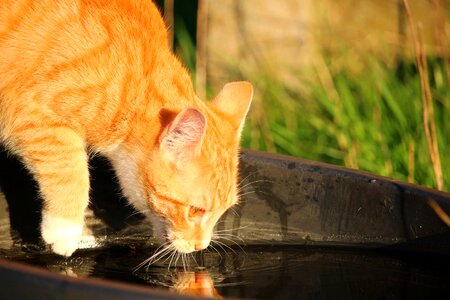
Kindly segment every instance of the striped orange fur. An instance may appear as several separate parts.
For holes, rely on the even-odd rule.
[[[149,0],[2,0],[0,7],[0,139],[9,150],[21,158],[37,180],[44,203],[41,231],[44,239],[56,253],[69,256],[76,250],[81,236],[84,214],[89,201],[88,152],[100,153],[111,159],[124,194],[137,209],[150,214],[162,228],[161,234],[169,240],[174,249],[185,253],[205,248],[209,243],[214,225],[225,210],[238,201],[237,172],[238,145],[244,120],[252,98],[252,86],[246,82],[228,83],[214,100],[205,103],[197,98],[188,74],[167,46],[167,30],[156,6]]]

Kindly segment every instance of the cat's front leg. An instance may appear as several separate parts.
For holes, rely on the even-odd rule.
[[[16,141],[19,148],[19,153],[39,184],[40,192],[44,201],[42,214],[41,233],[45,242],[50,245],[55,253],[69,257],[77,248],[82,235],[84,220],[84,213],[89,201],[89,184],[88,159],[83,140],[68,127],[36,128],[30,131],[30,127],[22,126],[28,130],[16,134]]]

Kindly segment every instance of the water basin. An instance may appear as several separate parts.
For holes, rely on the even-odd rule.
[[[215,243],[205,251],[183,257],[167,256],[150,265],[145,264],[135,269],[158,249],[158,243],[152,236],[151,226],[144,218],[133,211],[119,195],[107,163],[99,157],[92,160],[92,202],[87,217],[87,230],[95,236],[95,240],[87,242],[69,259],[52,254],[39,237],[40,201],[34,188],[34,183],[18,161],[0,152],[0,276],[2,283],[0,299],[175,299],[201,296],[262,299],[324,299],[375,298],[406,299],[448,295],[450,291],[450,231],[426,202],[433,198],[445,211],[450,212],[450,194],[361,172],[295,158],[243,150],[241,157],[241,185],[244,196],[240,205],[224,215],[215,230],[228,233],[228,237]]]

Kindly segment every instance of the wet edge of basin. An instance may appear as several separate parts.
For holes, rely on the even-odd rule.
[[[257,174],[257,180],[269,182],[265,186],[260,188],[267,206],[277,211],[283,237],[279,242],[288,242],[321,245],[337,245],[403,248],[407,250],[429,251],[449,255],[450,251],[449,227],[445,225],[427,203],[428,199],[434,199],[448,214],[450,210],[450,194],[421,186],[342,167],[276,154],[246,150],[241,153],[241,171],[245,174]],[[256,200],[251,203],[251,211],[255,211],[254,217],[259,214]],[[303,228],[308,234],[298,234],[290,228]]]
[[[107,299],[111,300],[118,299],[136,300],[153,299],[200,299],[197,297],[193,297],[185,295],[178,295],[162,289],[154,288],[148,288],[142,285],[130,284],[116,281],[93,278],[75,278],[58,274],[44,269],[31,266],[2,259],[0,259],[0,277],[2,284],[0,291],[0,299],[55,299],[62,300],[75,299],[92,300]]]

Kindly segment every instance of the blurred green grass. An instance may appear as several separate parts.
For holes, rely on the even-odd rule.
[[[264,71],[257,74],[246,72],[236,65],[229,70],[237,80],[241,78],[252,82],[256,90],[254,101],[243,132],[242,147],[280,153],[357,169],[437,189],[437,185],[423,123],[420,78],[413,58],[401,60],[394,66],[390,66],[370,55],[362,54],[358,58],[364,66],[365,71],[357,73],[340,68],[333,69],[331,61],[324,57],[325,77],[323,68],[314,70],[307,76],[300,71],[298,75],[298,87],[287,86],[283,81]],[[431,88],[444,185],[443,190],[450,191],[450,159],[447,152],[450,147],[450,114],[449,75],[444,60],[436,57],[428,57],[429,84]],[[179,20],[175,27],[176,52],[190,70],[195,78],[195,45]]]
[[[435,188],[437,187],[423,124],[420,80],[416,69],[412,65],[402,71],[397,71],[374,59],[368,59],[366,70],[363,74],[355,75],[346,70],[334,71],[330,70],[330,82],[325,85],[318,79],[304,82],[306,92],[288,90],[283,84],[268,75],[253,79],[260,97],[256,102],[249,116],[243,135],[243,147],[281,153],[358,169]],[[450,161],[446,153],[450,145],[450,123],[450,102],[446,68],[438,59],[430,59],[428,65],[432,79],[430,83],[433,96],[439,147],[444,180],[444,190],[450,191]]]

